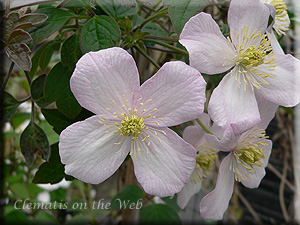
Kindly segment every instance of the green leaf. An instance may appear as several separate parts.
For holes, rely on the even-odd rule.
[[[46,75],[45,74],[41,75],[34,80],[31,85],[31,95],[35,103],[42,108],[48,106],[46,105],[50,105],[49,104],[46,100],[44,91],[46,79]]]
[[[138,186],[134,185],[127,185],[121,189],[120,193],[117,194],[111,201],[111,208],[120,208],[124,209],[125,207],[128,208],[132,204],[133,207],[136,207],[137,202],[142,200],[144,196],[143,192]]]
[[[11,45],[19,43],[23,43],[25,44],[29,43],[32,39],[28,32],[25,31],[20,29],[16,29],[18,30],[14,30],[9,37],[7,43],[7,45]]]
[[[30,121],[30,122],[23,132],[20,138],[20,145],[21,151],[25,159],[26,163],[30,166],[31,166],[34,160],[35,156],[36,153],[42,156],[43,159],[48,160],[50,155],[50,150],[49,143],[47,137],[45,133],[37,124],[32,121]]]
[[[139,219],[141,224],[170,224],[172,225],[177,224],[181,224],[180,218],[176,211],[171,207],[167,205],[163,204],[153,204],[151,205],[146,207],[141,208],[140,214],[140,218]]]
[[[15,28],[13,29],[27,29],[42,23],[46,21],[48,17],[44,14],[29,13],[19,18],[19,20],[15,22]]]
[[[81,107],[75,98],[70,88],[70,80],[72,73],[67,66],[65,68],[61,62],[55,65],[48,75],[46,79],[45,90],[45,94],[47,102],[51,102],[56,101],[57,108],[66,116],[72,119],[76,117],[80,112],[82,108]]]
[[[32,199],[34,198],[35,199],[39,193],[44,191],[46,191],[35,184],[31,183],[26,183],[25,185],[28,191],[31,198]]]
[[[32,224],[32,222],[29,218],[24,212],[25,211],[20,210],[19,208],[23,207],[22,206],[18,206],[18,209],[14,210],[5,216],[5,224],[9,225],[22,224]]]
[[[70,17],[75,16],[73,13],[68,12],[68,11],[56,8],[44,8],[46,9],[41,9],[34,12],[40,14],[44,14],[48,16],[47,20],[43,23],[29,29],[28,30],[31,35],[33,39],[33,43],[35,44],[40,42],[51,35],[62,27],[67,21]]]
[[[23,101],[17,101],[12,95],[7,92],[4,92],[3,95],[3,102],[4,116],[4,120],[5,122],[9,122],[15,113],[18,107],[22,102]]]
[[[149,35],[163,37],[168,37],[168,33],[161,28],[159,27],[154,23],[150,22],[151,23],[147,23],[141,30],[143,32],[148,32],[151,34]]]
[[[58,145],[58,143],[54,143],[56,144],[51,145],[51,155],[49,161],[50,162],[44,162],[39,168],[34,177],[32,181],[32,183],[37,183],[44,184],[48,183],[53,184],[60,182],[65,176],[64,170],[64,166],[61,162],[59,154]]]
[[[91,5],[91,0],[70,0],[66,1],[63,1],[65,2],[61,3],[63,7],[90,7]]]
[[[177,211],[181,211],[181,208],[178,206],[177,201],[177,195],[175,195],[175,196],[171,198],[172,197],[167,197],[161,198],[162,200],[170,206],[172,207]]]
[[[94,17],[88,21],[82,29],[81,34],[81,47],[83,52],[96,51],[102,49],[103,49],[115,46],[113,41],[118,41],[120,38],[120,30],[116,22],[111,18],[107,16],[97,16],[99,17]]]
[[[169,5],[169,14],[176,31],[179,34],[182,30],[186,22],[194,15],[196,11],[200,11],[204,9],[212,0],[184,0],[186,1],[178,0],[163,0],[164,5]]]
[[[56,109],[42,109],[41,111],[48,123],[52,125],[55,132],[59,133],[58,134],[68,126],[72,124],[72,120],[67,117],[60,112]]]
[[[65,41],[62,46],[61,51],[61,61],[64,66],[66,66],[67,65],[71,71],[73,71],[77,62],[82,55],[82,53],[80,47],[79,39],[79,35],[75,34],[73,35],[67,39]]]
[[[43,52],[41,53],[39,61],[39,65],[42,70],[45,70],[50,62],[51,59],[54,52],[54,51],[58,51],[60,47],[60,42],[54,41],[48,42],[49,44],[45,47]]]
[[[10,189],[18,198],[25,199],[29,199],[31,197],[24,183],[15,183],[11,185],[10,184]]]
[[[117,18],[123,17],[136,14],[138,11],[138,7],[134,7],[124,6],[120,4],[113,0],[96,0],[96,2],[106,13],[112,17]]]

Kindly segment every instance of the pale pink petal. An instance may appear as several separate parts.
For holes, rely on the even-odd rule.
[[[59,148],[59,153],[63,164],[65,164],[65,173],[87,183],[97,184],[109,178],[120,166],[128,154],[130,147],[130,141],[124,140],[125,142],[122,150],[118,153],[120,146],[114,144],[122,141],[120,135],[111,133],[107,134],[107,128],[98,122],[99,118],[98,116],[93,116],[83,121],[75,123],[66,128],[60,135]]]
[[[204,144],[206,141],[204,136],[206,133],[200,126],[196,124],[196,125],[186,127],[183,132],[183,139],[189,143],[196,148]]]
[[[258,128],[263,129],[265,130],[270,122],[274,117],[277,109],[278,108],[278,104],[275,104],[267,100],[261,96],[257,93],[256,94],[256,99],[257,101],[260,114],[261,121],[258,125],[257,124]]]
[[[222,161],[220,167],[216,185],[215,189],[204,197],[200,203],[200,209],[201,217],[208,220],[221,220],[225,211],[227,210],[230,200],[232,196],[234,185],[234,174],[229,168],[233,156],[231,152],[230,154],[225,157]]]
[[[298,104],[300,100],[300,60],[295,58],[291,55],[275,55],[279,58],[276,61],[277,66],[276,66],[274,71],[268,71],[266,66],[262,65],[258,66],[256,70],[275,75],[265,78],[265,79],[269,84],[260,89],[256,89],[257,93],[269,101],[273,102],[273,103],[287,107],[292,107]]]
[[[254,166],[256,173],[252,174],[247,173],[247,171],[241,166],[240,165],[239,170],[243,176],[246,180],[242,181],[242,184],[247,187],[250,188],[257,188],[259,185],[262,179],[265,175],[265,167],[267,166],[269,158],[271,153],[272,145],[272,141],[270,140],[264,140],[266,141],[268,145],[266,146],[260,146],[264,151],[265,159],[262,159],[263,164],[261,167],[257,166]],[[245,174],[252,178],[250,180]],[[257,139],[257,141],[262,141],[261,139]]]
[[[235,79],[235,73],[239,73],[236,69],[232,72],[232,76],[230,73],[225,76],[214,90],[211,96],[208,107],[208,112],[214,122],[218,125],[224,128],[229,124],[234,123],[241,122],[247,120],[252,120],[254,124],[260,118],[257,104],[254,93],[249,86],[245,91],[242,84],[239,88],[238,83]]]
[[[281,55],[285,54],[276,37],[273,31],[271,30],[270,34],[268,31],[267,35],[269,40],[270,40],[273,51],[275,53],[280,55],[281,53]]]
[[[72,91],[79,103],[85,108],[96,114],[110,114],[106,109],[107,108],[111,109],[111,113],[116,112],[121,113],[121,107],[124,103],[123,96],[124,93],[126,100],[129,100],[129,106],[131,101],[131,93],[139,88],[139,76],[135,62],[131,55],[122,48],[115,47],[94,52],[90,52],[86,54],[78,61],[70,82]]]
[[[192,196],[200,191],[202,183],[202,182],[198,177],[197,182],[195,179],[191,179],[195,176],[197,176],[198,171],[197,173],[196,169],[195,169],[189,180],[185,185],[181,191],[177,194],[177,202],[178,206],[184,209]]]
[[[145,117],[150,114],[152,117],[144,120],[145,124],[155,126],[157,122],[161,126],[173,126],[195,119],[201,115],[204,108],[206,83],[200,73],[196,69],[189,66],[183,62],[177,61],[175,62],[171,62],[165,63],[155,75],[143,83],[134,96],[136,107],[134,107],[139,109],[137,113],[138,116]],[[142,112],[144,108],[146,111]]]
[[[258,29],[261,33],[265,33],[268,24],[268,20],[270,15],[270,11],[268,7],[263,3],[259,0],[232,0],[229,7],[228,16],[228,23],[230,30],[232,39],[234,37],[233,33],[236,32],[237,35],[244,26],[252,27],[252,30]]]
[[[167,133],[157,132],[157,136],[150,130],[153,128],[149,128],[148,132],[149,136],[150,146],[145,142],[138,140],[141,151],[140,157],[136,152],[131,155],[134,165],[134,170],[138,181],[144,189],[146,193],[160,197],[171,196],[179,192],[188,181],[195,167],[196,150],[181,138],[173,131],[168,128],[159,129]],[[148,153],[146,152],[148,147]]]
[[[270,14],[270,16],[272,17],[272,21],[269,25],[268,23],[267,32],[271,32],[274,24],[275,24],[275,19],[276,11],[273,5],[270,4],[270,2],[262,1],[260,2],[266,3],[268,3],[264,5],[267,6],[269,10]]]
[[[234,64],[233,60],[231,63],[224,65],[228,60],[224,58],[227,54],[234,56],[234,51],[233,47],[229,47],[229,43],[227,39],[222,34],[218,25],[212,18],[210,14],[204,13],[202,12],[193,17],[186,23],[180,36],[179,41],[183,46],[185,46],[189,53],[190,65],[197,69],[201,72],[208,74],[215,74],[224,72],[231,68]]]

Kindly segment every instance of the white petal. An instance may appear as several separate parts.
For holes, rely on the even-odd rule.
[[[75,123],[66,128],[60,135],[59,147],[59,151],[62,163],[65,164],[65,173],[85,182],[95,184],[102,182],[111,176],[120,166],[128,154],[130,147],[130,143],[126,138],[122,150],[118,153],[117,153],[122,146],[113,144],[123,141],[120,135],[111,133],[107,134],[106,132],[108,128],[98,122],[99,118],[98,116],[93,116],[83,121]]]
[[[214,90],[211,96],[208,107],[208,112],[214,122],[218,125],[224,128],[228,125],[232,123],[236,123],[240,122],[251,119],[250,120],[254,121],[253,123],[257,122],[260,118],[257,104],[254,93],[249,86],[245,91],[242,84],[239,88],[238,83],[235,79],[235,73],[239,72],[235,69],[231,76],[230,72],[222,79],[218,86]]]
[[[188,182],[185,185],[182,190],[178,193],[177,198],[177,202],[178,206],[184,209],[192,196],[200,191],[202,183],[202,182],[199,178],[197,181],[192,179],[190,179],[194,177],[192,176],[197,176],[198,171],[197,173],[196,169],[195,169]]]
[[[210,14],[204,13],[202,12],[193,17],[186,23],[180,36],[179,41],[183,46],[185,46],[189,53],[190,65],[197,69],[201,72],[208,74],[214,74],[221,73],[226,71],[232,67],[234,63],[232,62],[223,66],[223,65],[229,60],[225,59],[226,55],[230,56],[234,56],[234,51],[233,47],[229,47],[227,39],[222,34],[218,25],[212,18]]]
[[[278,54],[281,55],[279,54],[284,54],[284,52],[277,39],[273,31],[269,32],[271,33],[267,33],[268,39],[269,39],[274,53]]]
[[[126,100],[129,100],[129,105],[131,105],[131,93],[139,88],[139,77],[136,65],[131,55],[122,48],[115,47],[85,54],[77,63],[73,74],[71,78],[71,89],[79,103],[85,108],[96,114],[109,114],[115,112],[121,113],[121,106],[124,104],[123,95],[124,93]],[[106,109],[106,108],[112,109],[110,113]]]
[[[230,154],[225,157],[221,162],[219,172],[215,189],[204,197],[200,203],[200,209],[201,217],[205,219],[212,220],[221,220],[225,211],[227,210],[230,200],[232,196],[234,185],[234,174],[229,168],[233,156],[231,152]]]
[[[159,126],[173,126],[195,119],[200,116],[203,111],[206,98],[205,97],[205,93],[206,83],[200,73],[195,69],[180,61],[172,62],[165,63],[157,73],[145,82],[144,82],[135,95],[135,101],[137,105],[135,108],[140,108],[136,115],[142,115],[144,117],[150,114],[156,117],[156,119],[150,118],[145,120],[145,124],[156,126],[155,122],[159,123]],[[148,110],[142,114],[142,109]],[[143,106],[139,106],[142,102]],[[160,117],[164,120],[159,120]],[[142,98],[140,102],[137,101]],[[147,102],[150,98],[151,101]]]
[[[141,149],[141,153],[139,157],[136,153],[131,154],[134,165],[134,170],[138,181],[144,189],[146,193],[160,197],[171,196],[180,191],[188,180],[194,169],[195,165],[196,150],[181,138],[173,131],[167,128],[159,129],[166,133],[166,135],[158,131],[157,136],[149,129],[147,132],[149,135],[150,146],[147,145],[147,141],[143,142],[139,140],[139,145]],[[147,147],[148,149],[148,155],[147,152]],[[156,139],[159,138],[159,141]]]

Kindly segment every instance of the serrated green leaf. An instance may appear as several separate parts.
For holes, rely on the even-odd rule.
[[[77,62],[82,55],[81,48],[80,50],[79,36],[76,34],[73,35],[67,39],[65,41],[62,46],[61,51],[61,61],[64,66],[66,66],[67,65],[71,71],[73,71]]]
[[[41,53],[39,61],[39,65],[42,70],[45,70],[50,62],[51,59],[54,52],[54,51],[58,51],[60,47],[60,42],[55,41],[51,41],[47,46],[48,47],[45,47],[43,52]]]
[[[167,205],[163,204],[152,204],[152,205],[145,207],[141,208],[140,212],[140,216],[139,220],[141,224],[170,224],[172,225],[181,224],[180,218],[177,212],[171,207]]]
[[[120,39],[120,30],[116,22],[111,18],[107,16],[97,16],[99,17],[94,17],[88,21],[82,29],[80,38],[81,40],[81,47],[83,52],[95,51],[106,48],[113,47],[114,45],[113,41],[116,41]]]
[[[42,113],[47,121],[48,121],[48,123],[52,125],[55,132],[59,133],[58,134],[68,126],[72,124],[72,120],[71,120],[56,109],[42,109]]]
[[[82,108],[81,107],[75,98],[70,88],[70,80],[72,73],[67,66],[64,67],[61,62],[55,65],[48,75],[46,80],[45,89],[45,93],[46,101],[52,103],[50,102],[56,101],[57,108],[66,116],[71,119],[75,118],[80,112]]]
[[[132,204],[136,205],[139,200],[141,201],[142,200],[144,196],[143,192],[138,186],[134,185],[127,185],[121,189],[120,193],[117,194],[111,201],[111,208],[120,208],[124,209],[125,207],[127,208]]]
[[[44,89],[45,89],[46,75],[44,74],[34,80],[31,85],[31,95],[35,103],[42,108],[50,104],[46,101]]]
[[[106,13],[112,17],[117,18],[123,17],[136,14],[138,11],[138,7],[134,7],[124,6],[120,4],[113,0],[96,0],[96,2]]]
[[[182,30],[185,24],[195,13],[197,11],[203,10],[212,0],[184,0],[186,1],[178,0],[163,0],[164,5],[169,5],[169,14],[176,31],[179,34]]]
[[[32,183],[37,183],[44,184],[48,183],[53,184],[60,182],[65,176],[64,170],[64,166],[61,162],[59,154],[58,145],[58,143],[54,143],[56,144],[51,145],[51,153],[50,157],[49,162],[44,162],[39,168],[34,177],[32,181]]]
[[[26,163],[30,166],[31,166],[34,160],[35,156],[35,154],[37,154],[41,155],[43,159],[48,160],[50,155],[50,150],[49,143],[47,137],[45,133],[37,124],[32,121],[30,121],[30,122],[21,135],[20,140],[20,145],[21,151],[25,159]]]
[[[18,107],[22,102],[21,101],[17,101],[12,95],[7,92],[4,92],[3,95],[3,102],[4,116],[4,120],[5,122],[9,122],[15,113]]]
[[[70,17],[74,16],[74,14],[65,10],[60,9],[56,8],[44,8],[46,9],[41,9],[34,12],[35,13],[40,14],[44,14],[48,16],[47,20],[43,23],[36,26],[28,29],[28,31],[33,39],[33,43],[35,44],[50,36],[64,25]]]

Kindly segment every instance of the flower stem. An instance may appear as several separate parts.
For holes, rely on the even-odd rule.
[[[184,55],[188,55],[188,52],[179,48],[176,47],[172,45],[168,44],[164,42],[159,41],[151,39],[143,39],[144,42],[149,42],[160,45],[173,50],[179,53]]]
[[[201,122],[199,118],[197,118],[196,121],[206,133],[216,136]]]
[[[13,63],[12,61],[9,69],[4,79],[3,83],[1,87],[0,92],[1,93],[4,91],[8,81],[11,73],[13,69],[14,65],[14,61]]]
[[[168,13],[168,9],[165,9],[161,11],[154,15],[150,17],[149,17],[141,23],[138,27],[140,29],[149,22],[150,22],[155,19],[164,15]]]
[[[153,59],[145,52],[138,46],[133,46],[147,59],[158,69],[160,69],[160,67],[157,63],[157,62],[153,60],[155,59]]]

